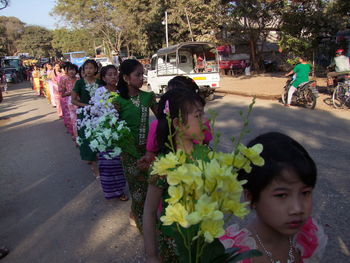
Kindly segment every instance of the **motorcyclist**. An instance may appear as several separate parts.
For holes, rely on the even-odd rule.
[[[311,69],[310,66],[303,57],[299,57],[299,61],[300,63],[295,66],[294,69],[287,73],[285,76],[289,76],[295,74],[295,78],[291,83],[291,85],[288,91],[287,105],[286,103],[285,106],[289,108],[293,94],[297,89],[301,83],[308,82],[309,80],[309,74]]]
[[[336,49],[336,54],[333,61],[332,62],[328,67],[329,68],[331,68],[335,66],[335,71],[334,71],[327,73],[327,76],[328,84],[331,85],[333,84],[333,78],[337,76],[346,74],[350,74],[350,64],[349,59],[348,57],[344,55],[344,49],[338,49],[337,51]]]

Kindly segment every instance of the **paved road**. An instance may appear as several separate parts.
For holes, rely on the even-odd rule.
[[[130,203],[113,200],[104,201],[98,180],[94,180],[88,165],[80,161],[79,154],[65,130],[62,121],[57,119],[54,109],[49,106],[44,98],[36,98],[26,82],[11,87],[0,108],[0,244],[6,244],[12,251],[2,262],[102,262],[126,262],[142,262],[142,238],[134,228],[128,225],[128,212]],[[299,108],[285,108],[273,101],[258,100],[250,122],[251,131],[246,140],[266,131],[277,130],[287,133],[303,143],[317,162],[319,170],[319,179],[315,195],[314,215],[321,220],[330,239],[326,255],[322,262],[349,262],[350,236],[347,223],[350,219],[349,191],[350,129],[350,114],[346,111],[311,111]],[[217,126],[221,134],[221,151],[230,149],[230,136],[237,135],[241,124],[238,112],[246,109],[250,99],[228,95],[218,97],[206,106],[219,112]]]

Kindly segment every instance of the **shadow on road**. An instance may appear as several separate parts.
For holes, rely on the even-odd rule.
[[[93,178],[89,166],[81,161],[78,151],[65,131],[62,121],[55,119],[51,108],[42,101],[36,101],[39,110],[37,116],[32,116],[35,111],[22,105],[31,100],[30,91],[19,99],[14,95],[8,100],[17,100],[16,108],[9,107],[6,111],[13,119],[29,115],[27,120],[15,122],[7,127],[0,122],[0,236],[0,240],[10,247],[12,251],[3,261],[12,262],[142,262],[142,237],[135,228],[128,226],[128,217],[130,202],[121,202],[114,200],[104,201],[99,183]],[[321,222],[329,236],[330,241],[322,262],[332,262],[335,257],[338,262],[347,262],[348,256],[342,253],[336,240],[340,238],[348,245],[350,240],[347,223],[350,219],[349,213],[350,209],[348,188],[350,183],[348,163],[350,159],[350,124],[349,120],[331,112],[321,111],[312,111],[301,108],[288,109],[276,104],[260,105],[258,101],[249,120],[250,134],[244,139],[245,143],[259,134],[270,131],[280,131],[291,136],[303,144],[317,163],[319,175],[315,196],[314,214]],[[232,150],[230,136],[238,136],[242,123],[238,112],[247,110],[247,100],[229,102],[222,96],[217,96],[215,100],[207,104],[207,109],[214,109],[218,114],[216,126],[221,135],[219,150],[227,151]]]
[[[287,134],[294,138],[304,145],[316,162],[318,169],[318,181],[315,193],[314,212],[315,217],[320,220],[326,231],[329,236],[330,241],[322,262],[331,262],[334,257],[340,262],[346,262],[350,257],[341,252],[340,245],[333,241],[340,238],[345,241],[345,244],[350,245],[350,234],[345,230],[348,226],[346,222],[350,221],[350,216],[340,211],[350,211],[350,205],[348,201],[350,180],[349,176],[350,144],[349,136],[350,132],[350,123],[349,118],[342,118],[331,112],[323,111],[314,111],[298,107],[286,108],[281,105],[275,104],[271,104],[267,107],[255,106],[249,122],[250,132],[244,140],[246,142],[260,134],[271,131],[279,131]],[[213,109],[219,113],[216,124],[216,126],[221,135],[220,149],[226,151],[231,151],[233,148],[229,137],[238,135],[243,123],[239,115],[240,110],[246,112],[248,106],[238,105],[217,101],[210,102],[207,108]]]

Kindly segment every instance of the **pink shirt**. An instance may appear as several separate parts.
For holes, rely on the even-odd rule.
[[[156,140],[156,131],[158,123],[158,120],[156,119],[151,122],[149,130],[147,139],[146,150],[149,152],[157,152],[158,150],[158,148]],[[205,128],[204,135],[205,137],[203,142],[207,144],[211,141],[213,137],[211,133],[211,129],[210,124],[208,119],[204,124],[207,128],[206,130]],[[193,142],[199,144],[197,143],[199,142],[195,141]]]

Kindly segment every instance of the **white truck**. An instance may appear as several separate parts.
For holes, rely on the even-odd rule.
[[[214,99],[214,90],[220,86],[219,63],[218,54],[214,44],[206,42],[186,42],[160,49],[157,53],[152,56],[150,67],[147,73],[147,84],[148,90],[155,92],[157,94],[161,94],[165,92],[169,80],[178,75],[184,75],[193,79],[199,87],[202,95],[208,100]]]

